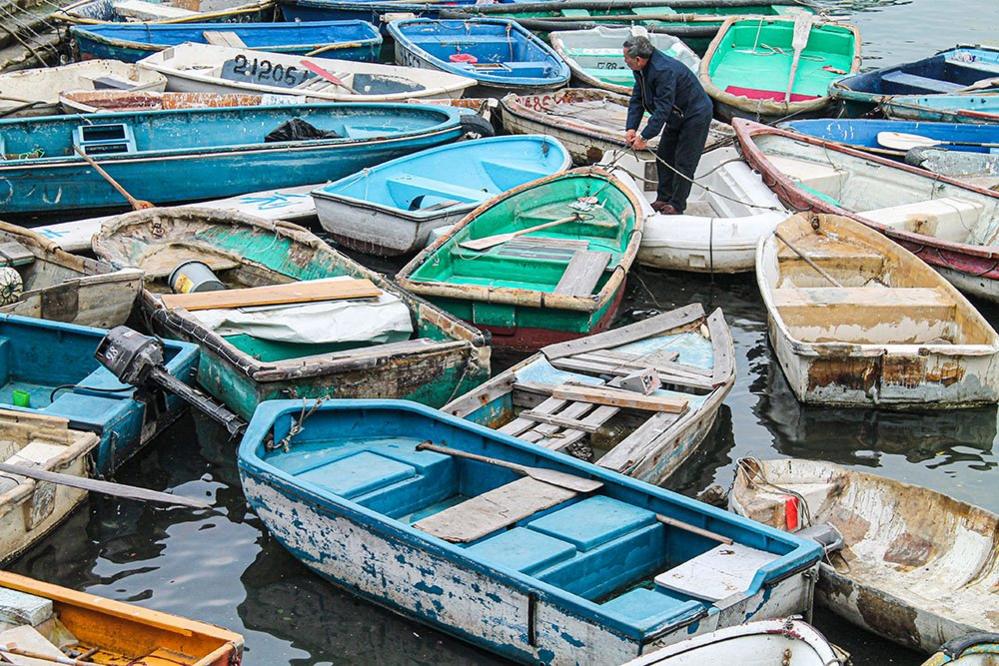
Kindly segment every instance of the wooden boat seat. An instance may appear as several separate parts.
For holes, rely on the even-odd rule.
[[[612,257],[610,253],[586,250],[579,250],[574,253],[553,293],[568,296],[588,297],[592,294]]]
[[[936,237],[940,239],[963,242],[967,240],[970,232],[984,210],[983,203],[952,197],[915,202],[908,204],[860,212],[864,217],[881,224],[895,228]]]
[[[21,266],[33,263],[35,259],[35,255],[26,247],[17,241],[0,242],[0,265],[9,266]]]
[[[487,192],[452,184],[442,180],[409,174],[404,174],[386,179],[386,186],[393,197],[400,201],[410,200],[421,195],[444,195],[468,203],[480,201],[488,196]]]
[[[415,522],[414,527],[449,542],[464,543],[475,541],[492,533],[505,528],[536,513],[573,499],[578,494],[574,491],[551,485],[528,477],[524,477],[481,494]]]
[[[194,16],[197,12],[163,3],[146,2],[142,0],[116,0],[112,5],[115,13],[123,17],[143,21],[152,21],[183,18]]]
[[[837,196],[847,177],[847,172],[833,167],[834,166],[789,157],[781,155],[773,155],[768,158],[777,169],[800,184],[812,189],[831,196]]]
[[[885,73],[881,80],[906,89],[902,92],[923,93],[949,93],[961,89],[964,85],[907,73],[900,71]],[[897,90],[892,90],[893,93],[898,94]]]
[[[243,41],[235,32],[230,31],[208,30],[201,33],[208,44],[233,48],[246,48],[246,44]]]
[[[608,406],[600,406],[584,402],[552,398],[548,398],[533,409],[521,412],[517,418],[503,426],[499,431],[538,445],[555,450],[564,450],[582,440],[589,434],[597,432],[602,425],[619,412],[619,408]]]
[[[820,287],[799,288],[793,287],[780,287],[773,291],[775,304],[786,324],[790,326],[814,326],[827,328],[848,325],[872,328],[887,323],[896,323],[904,320],[946,322],[952,321],[957,306],[948,293],[938,288]]]
[[[655,581],[656,586],[665,590],[710,602],[716,602],[749,589],[756,574],[761,567],[779,558],[776,554],[763,551],[735,543],[720,545],[656,576]]]

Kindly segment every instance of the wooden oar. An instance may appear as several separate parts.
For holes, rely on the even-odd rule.
[[[8,643],[6,646],[0,647],[0,653],[6,653],[48,663],[70,666],[100,666],[100,664],[90,661],[86,661],[65,656],[51,656],[20,648]]]
[[[988,148],[999,148],[999,143],[992,143],[936,140],[920,135],[898,132],[884,131],[877,134],[877,140],[880,145],[888,148],[905,151],[915,148],[942,146],[964,146]]]
[[[44,481],[122,498],[176,505],[201,509],[212,507],[204,501],[133,486],[49,471],[33,467],[0,463],[0,472],[19,475],[37,480]]]
[[[656,518],[661,523],[711,539],[730,546],[734,543],[732,539],[723,535],[717,533],[661,514],[657,514]]]
[[[520,474],[548,484],[583,493],[595,491],[603,486],[603,482],[553,470],[523,465],[442,446],[435,445],[428,440],[417,445],[416,450],[428,450],[456,457],[465,458],[513,470]]]
[[[795,16],[792,41],[793,53],[792,63],[787,87],[784,100],[785,104],[790,102],[797,71],[802,53],[807,44],[814,18],[811,14],[799,14]]]
[[[775,229],[774,232],[775,237],[782,242],[822,276],[836,287],[841,288],[844,286],[818,265],[806,254],[788,241],[780,232]]]
[[[575,221],[579,219],[579,215],[575,215],[530,227],[517,231],[500,234],[463,242],[458,245],[463,248],[479,251],[484,250],[499,245],[519,236]]]
[[[999,77],[992,78],[988,78],[979,80],[974,83],[954,91],[954,94],[962,94],[975,91],[999,87]]]
[[[350,46],[349,44],[345,44],[341,42],[335,42],[333,43],[327,44],[304,54],[306,58],[307,57],[312,57],[331,50],[337,49],[337,48]]]
[[[347,90],[353,94],[361,94],[353,88],[349,86],[339,78],[322,67],[303,59],[300,63],[303,67],[324,79],[334,84]]]
[[[130,193],[113,178],[95,161],[82,150],[78,146],[74,145],[75,152],[81,157],[110,184],[121,194],[123,195],[135,211],[156,207],[151,202],[134,198]]]

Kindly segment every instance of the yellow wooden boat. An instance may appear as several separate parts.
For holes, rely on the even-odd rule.
[[[241,635],[216,626],[69,589],[8,572],[0,572],[0,595],[8,611],[14,603],[20,612],[16,616],[26,624],[0,632],[0,649],[42,654],[53,663],[90,663],[113,666],[238,666],[242,660],[243,639]],[[2,656],[17,658],[11,653]]]

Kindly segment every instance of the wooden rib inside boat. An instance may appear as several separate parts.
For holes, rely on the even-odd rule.
[[[860,626],[907,646],[931,652],[947,641],[970,632],[999,631],[995,600],[999,582],[999,515],[921,487],[819,461],[789,459],[763,461],[744,459],[740,463],[730,498],[731,508],[739,514],[792,532],[810,526],[831,525],[841,534],[844,546],[821,565],[816,597],[833,611]]]
[[[999,336],[980,313],[948,282],[909,252],[873,230],[840,215],[797,214],[777,226],[777,234],[762,241],[757,254],[757,279],[767,308],[771,341],[793,391],[802,402],[846,406],[876,406],[899,408],[951,408],[993,403],[999,399]]]
[[[697,303],[626,326],[571,342],[551,345],[441,409],[546,448],[560,451],[657,485],[666,480],[704,439],[735,379],[734,350],[731,335],[720,309],[707,316]],[[651,373],[656,377],[636,392],[634,378]],[[673,406],[672,411],[658,411]]]

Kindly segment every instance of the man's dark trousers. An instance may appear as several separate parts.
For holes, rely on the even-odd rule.
[[[674,110],[665,126],[657,147],[657,156],[662,160],[692,180],[708,137],[712,117],[710,112],[687,117],[682,117]],[[680,213],[684,211],[692,186],[691,182],[677,175],[667,166],[657,162],[658,183],[657,200],[669,203]]]

